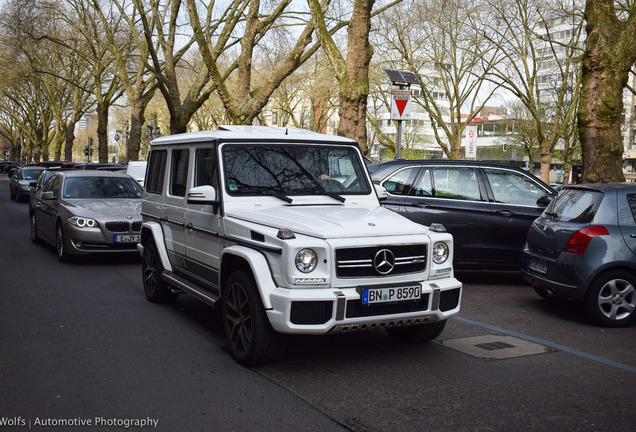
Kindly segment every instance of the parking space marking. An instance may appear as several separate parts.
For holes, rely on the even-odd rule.
[[[629,372],[636,373],[636,367],[631,366],[600,357],[592,354],[576,350],[572,348],[549,341],[534,337],[510,330],[468,319],[458,316],[454,316],[453,318],[459,321],[469,324],[489,329],[494,331],[530,341],[536,343],[547,346],[554,349],[578,356],[607,365],[622,369]]]

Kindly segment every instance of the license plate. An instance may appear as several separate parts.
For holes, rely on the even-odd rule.
[[[535,259],[533,259],[529,261],[529,266],[528,264],[529,269],[538,273],[544,274],[547,272],[548,266],[547,262],[541,260]]]
[[[421,285],[416,286],[381,288],[376,288],[364,289],[362,295],[362,305],[368,305],[395,302],[419,300],[421,297]]]
[[[140,235],[115,235],[114,238],[114,242],[117,243],[138,243],[140,240]]]

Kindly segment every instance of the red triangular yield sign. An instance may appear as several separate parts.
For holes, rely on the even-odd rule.
[[[400,117],[403,116],[403,113],[408,101],[407,99],[395,99],[396,106],[397,106]]]

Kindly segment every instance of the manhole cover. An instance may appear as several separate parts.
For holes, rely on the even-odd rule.
[[[545,346],[518,338],[512,336],[500,335],[483,335],[472,337],[446,340],[441,343],[450,348],[478,358],[489,359],[505,359],[546,353],[554,350]]]

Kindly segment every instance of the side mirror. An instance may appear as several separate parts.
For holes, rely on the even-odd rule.
[[[383,186],[374,183],[374,187],[379,199],[382,200],[386,199],[388,196],[388,194],[386,190]]]
[[[551,194],[546,194],[542,196],[537,200],[537,205],[540,207],[546,207],[552,202],[555,197]]]
[[[217,205],[220,203],[216,199],[216,192],[215,188],[209,185],[204,185],[195,187],[189,190],[187,194],[187,204],[213,205]]]
[[[55,198],[54,192],[52,191],[47,191],[42,193],[41,198],[44,200],[54,200]]]
[[[32,188],[37,188],[37,182],[31,182],[30,181],[29,186]]]

